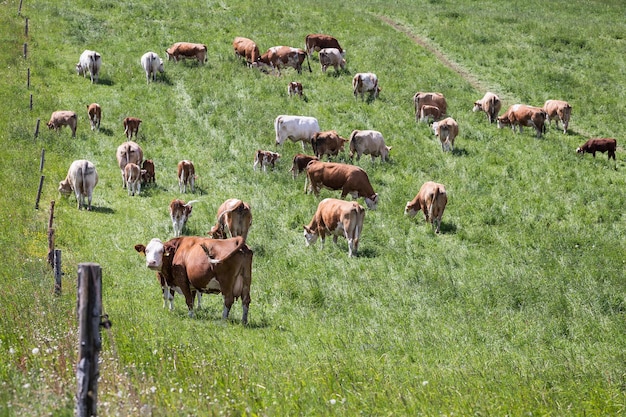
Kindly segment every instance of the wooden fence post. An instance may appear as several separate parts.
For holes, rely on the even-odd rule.
[[[36,127],[34,137],[36,140],[39,134],[40,119],[37,119]]]
[[[53,229],[53,225],[54,211],[55,201],[52,199],[50,207],[50,214],[48,226],[48,262],[50,266],[54,268],[54,249],[55,247],[54,242],[54,238],[55,230]]]
[[[30,68],[28,68],[27,71],[27,88],[30,88],[30,77],[31,79],[30,74],[31,76],[30,72]]]
[[[39,203],[41,195],[43,184],[45,177],[44,175],[41,175],[38,189],[35,206],[35,209],[39,210]]]
[[[45,150],[46,149],[42,148],[40,160],[40,172],[44,171],[43,170],[44,164],[45,153]]]
[[[29,105],[29,110],[32,111],[33,107],[33,95],[31,92],[30,96]]]
[[[24,43],[23,46],[23,58],[26,59],[27,57],[27,43]]]
[[[29,26],[29,18],[27,18],[29,17],[25,18],[25,34],[26,38],[28,36]]]
[[[61,265],[61,250],[55,248],[54,253],[54,266],[55,284],[54,289],[55,295],[61,295],[62,289],[62,274],[63,276]]]
[[[18,9],[18,13],[17,13],[19,17],[21,15],[22,3],[23,0],[20,0]]]
[[[79,417],[97,416],[97,390],[99,373],[98,366],[98,358],[101,347],[100,325],[102,313],[101,284],[101,270],[99,265],[94,263],[80,263],[78,267],[78,285],[77,289],[79,332],[79,347],[78,364],[76,369],[77,389],[75,415]]]

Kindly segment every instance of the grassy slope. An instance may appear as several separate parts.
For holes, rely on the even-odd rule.
[[[104,304],[115,326],[105,337],[100,392],[102,414],[137,414],[136,408],[162,415],[255,413],[260,415],[311,414],[514,414],[617,413],[624,408],[624,265],[622,209],[626,198],[621,159],[616,166],[603,157],[578,159],[572,151],[589,133],[614,136],[623,130],[623,87],[618,81],[623,69],[623,23],[598,26],[593,22],[623,15],[623,5],[599,6],[581,22],[576,1],[539,21],[519,12],[524,6],[511,3],[496,15],[497,26],[473,30],[492,16],[493,5],[468,3],[456,6],[434,1],[413,8],[368,2],[371,13],[355,14],[351,5],[338,6],[331,22],[321,8],[279,2],[230,4],[211,2],[187,12],[182,1],[174,19],[166,2],[130,2],[122,9],[117,2],[46,2],[25,11],[31,20],[30,60],[20,59],[24,22],[13,14],[17,7],[2,5],[5,48],[0,93],[9,110],[0,115],[4,148],[0,185],[8,191],[16,184],[25,189],[0,206],[1,240],[7,258],[1,267],[3,300],[0,345],[3,414],[71,414],[74,389],[74,276],[78,262],[95,261],[103,266]],[[188,225],[188,234],[205,234],[221,201],[234,196],[251,202],[255,217],[249,239],[255,253],[250,327],[221,324],[220,297],[207,297],[197,320],[188,320],[180,295],[173,314],[162,310],[157,285],[131,245],[172,236],[166,206],[178,193],[172,168],[183,157],[197,162],[200,191],[183,199],[201,198]],[[383,200],[377,212],[368,211],[358,259],[346,259],[346,243],[304,248],[300,226],[310,219],[318,200],[302,193],[302,178],[294,183],[286,172],[291,157],[301,146],[287,143],[277,172],[263,174],[251,172],[254,149],[274,147],[272,121],[277,114],[303,114],[317,116],[323,129],[336,129],[345,137],[355,128],[379,129],[394,148],[390,165],[360,161]],[[511,104],[518,101],[539,104],[549,97],[567,98],[574,106],[572,133],[564,137],[552,129],[542,141],[487,126],[484,116],[471,113],[471,102],[483,95],[404,35],[376,18],[383,13],[431,42]],[[254,38],[262,50],[276,44],[301,46],[305,33],[332,32],[348,50],[348,72],[323,76],[315,59],[312,72],[276,78],[245,69],[232,55],[230,43],[237,34]],[[156,160],[158,186],[131,200],[121,188],[113,150],[124,140],[120,121],[128,114],[143,118],[139,140],[147,157]],[[425,125],[415,126],[410,96],[417,90],[442,90],[461,129],[456,153],[443,155]],[[166,81],[147,86],[138,62],[145,50],[161,52],[172,42],[185,39],[209,44],[209,65],[166,63]],[[55,189],[71,161],[81,156],[96,162],[101,180],[94,197],[95,212],[76,212],[74,200],[60,200]],[[439,237],[432,235],[422,221],[403,218],[403,206],[429,178],[446,184],[451,197]],[[47,205],[57,199],[55,225],[66,274],[63,297],[51,296],[51,273],[45,264]],[[35,121],[62,107],[79,113],[79,137],[42,130],[39,140],[32,140]],[[353,101],[349,82],[354,72],[376,71],[383,87],[380,100],[369,104]],[[73,65],[83,48],[100,50],[105,61],[100,84],[93,86],[73,73]],[[105,109],[102,132],[90,133],[83,108],[95,100]],[[33,212],[41,148],[47,149],[42,210]],[[290,79],[303,81],[308,101],[288,100],[285,89]],[[572,23],[602,32],[600,37],[562,34]],[[27,111],[26,67],[33,71],[34,111]],[[236,321],[241,315],[238,303],[231,313]]]

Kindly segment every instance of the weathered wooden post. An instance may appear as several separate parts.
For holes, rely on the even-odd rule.
[[[55,201],[52,199],[50,207],[50,214],[48,226],[48,262],[50,266],[54,268],[54,247],[55,249],[54,241],[54,237],[55,231],[52,226],[53,226],[54,211]]]
[[[24,43],[23,46],[23,58],[26,59],[27,57],[27,43]]]
[[[30,80],[31,76],[30,72],[30,68],[27,68],[27,88],[30,88]]]
[[[33,106],[33,95],[31,92],[30,97],[29,104],[29,108],[32,112]]]
[[[43,184],[45,177],[44,175],[41,175],[38,189],[35,206],[35,209],[39,210],[39,203],[41,195]]]
[[[22,4],[23,0],[20,0],[18,9],[18,13],[17,13],[19,17],[21,14]]]
[[[40,119],[38,117],[37,121],[36,126],[34,137],[36,140],[39,134]]]
[[[54,289],[55,295],[61,295],[62,289],[62,274],[63,276],[61,265],[61,250],[55,248],[54,253],[54,266],[55,284]]]
[[[81,263],[78,267],[78,286],[77,291],[79,331],[79,347],[78,364],[76,372],[77,380],[77,391],[75,415],[79,417],[97,416],[97,390],[99,373],[98,366],[98,359],[101,346],[100,324],[102,315],[101,282],[101,269],[99,265],[94,263]]]
[[[40,159],[40,172],[42,172],[43,171],[45,155],[45,150],[46,149],[42,148]]]
[[[29,18],[27,18],[29,17],[25,18],[25,34],[26,38],[28,36],[29,26]]]

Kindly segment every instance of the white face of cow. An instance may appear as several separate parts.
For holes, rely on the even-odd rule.
[[[378,194],[375,194],[370,197],[366,197],[365,200],[365,202],[367,206],[370,210],[376,210],[379,199],[379,198]]]
[[[306,243],[306,247],[307,246],[313,245],[316,241],[318,237],[318,234],[316,233],[311,229],[306,226],[304,226],[304,235]]]
[[[414,208],[416,207],[412,206],[410,201],[408,202],[407,202],[405,207],[404,214],[410,216],[410,217],[414,217],[417,213],[418,211]]]
[[[164,246],[160,239],[154,238],[148,244],[145,249],[146,263],[147,268],[152,270],[161,271],[163,260]]]
[[[477,102],[474,103],[473,112],[482,111],[482,107],[481,103]]]

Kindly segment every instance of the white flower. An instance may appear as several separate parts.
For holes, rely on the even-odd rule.
[[[38,355],[40,352],[39,348],[36,348],[36,347],[32,349],[32,354],[34,355]]]
[[[423,387],[424,386],[428,385],[429,381],[426,381],[426,380],[422,382]]]
[[[12,346],[9,350],[9,353],[13,355],[14,353],[15,355],[15,350]]]
[[[332,405],[335,405],[336,403],[336,399],[332,398],[334,399],[330,399],[329,403]]]
[[[157,388],[154,386],[153,385],[150,389],[151,393],[155,394],[154,393],[156,392]]]

